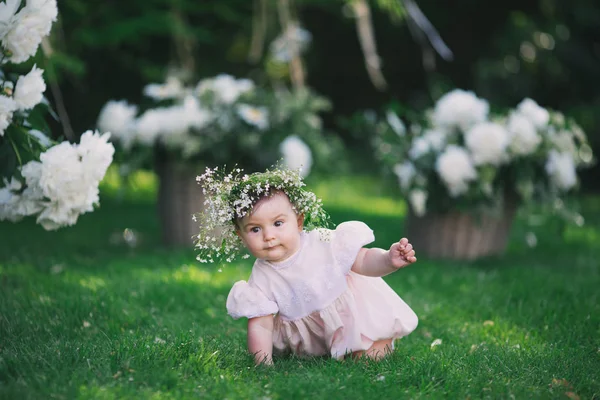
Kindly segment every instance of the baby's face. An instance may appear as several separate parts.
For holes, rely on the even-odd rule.
[[[300,248],[300,235],[303,225],[303,217],[296,214],[286,194],[279,193],[263,199],[256,204],[251,212],[238,222],[240,237],[253,256],[257,258],[272,262],[281,262],[293,255]]]

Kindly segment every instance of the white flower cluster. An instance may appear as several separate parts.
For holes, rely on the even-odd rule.
[[[28,74],[18,78],[13,91],[13,84],[9,80],[3,83],[4,89],[0,97],[0,136],[4,136],[6,130],[13,120],[15,112],[30,110],[42,101],[46,85],[42,76],[43,71],[34,66]]]
[[[205,197],[204,208],[202,212],[194,216],[194,220],[199,221],[200,229],[195,246],[198,251],[197,259],[201,262],[233,261],[239,253],[243,252],[243,245],[236,232],[236,221],[251,212],[254,205],[262,198],[278,192],[284,192],[288,197],[296,212],[305,216],[304,228],[310,230],[328,226],[329,217],[322,207],[322,203],[315,194],[304,189],[305,184],[297,171],[279,166],[260,173],[244,174],[242,169],[236,168],[230,172],[221,170],[217,167],[213,169],[207,168],[204,174],[197,177],[197,181],[202,187]]]
[[[8,61],[17,64],[25,61],[35,54],[43,38],[49,34],[51,29],[52,23],[56,20],[58,12],[56,0],[27,0],[26,5],[19,10],[21,4],[21,0],[7,0],[3,3],[0,3],[0,41]]]
[[[406,134],[401,128],[405,126],[388,113],[386,119],[390,133],[381,147],[391,153],[392,145],[399,145],[402,151],[398,152],[396,164],[391,166],[415,214],[423,215],[428,211],[427,202],[439,200],[430,198],[429,194],[435,185],[440,182],[450,199],[470,198],[489,203],[498,198],[507,185],[517,191],[521,188],[531,188],[539,184],[540,179],[552,191],[563,193],[573,188],[577,183],[576,168],[591,162],[592,154],[585,135],[579,126],[559,113],[540,107],[533,99],[525,99],[505,116],[489,116],[489,102],[476,97],[474,93],[455,89],[440,98],[432,111],[427,113],[425,127],[413,124]],[[531,190],[519,193],[526,200],[532,198]],[[546,177],[539,177],[539,170],[546,172]],[[506,181],[506,176],[512,176],[515,181]]]
[[[148,109],[138,116],[138,107],[123,100],[118,101],[112,100],[106,103],[98,116],[97,127],[102,132],[112,132],[112,138],[120,143],[125,151],[132,151],[135,144],[151,148],[156,142],[165,145],[168,149],[180,152],[183,157],[188,159],[217,145],[228,140],[238,141],[247,147],[249,143],[255,146],[266,132],[284,119],[281,115],[275,115],[258,99],[254,82],[248,79],[238,79],[226,74],[221,74],[211,78],[204,79],[192,86],[187,87],[176,77],[170,76],[164,84],[149,84],[144,88],[143,93],[160,104],[156,107]],[[308,147],[299,137],[292,135],[280,145],[280,154],[292,169],[302,165],[304,173],[308,174],[312,161],[312,156]]]
[[[18,221],[27,216],[37,216],[37,222],[48,230],[75,224],[79,215],[93,210],[94,204],[98,203],[98,186],[112,160],[114,147],[107,142],[109,134],[101,135],[89,131],[82,134],[79,145],[73,145],[66,141],[54,146],[49,137],[43,132],[37,129],[34,115],[41,112],[36,106],[43,101],[46,88],[42,70],[34,65],[30,72],[17,78],[15,82],[7,80],[8,74],[0,70],[0,145],[13,148],[19,164],[13,165],[17,172],[11,176],[12,171],[0,171],[11,179],[4,178],[0,185],[0,220]],[[8,63],[22,63],[35,54],[43,38],[50,33],[51,26],[57,17],[57,0],[29,0],[21,7],[21,0],[8,0],[0,4],[0,42],[2,46],[4,67]],[[23,165],[21,159],[30,160]]]
[[[5,187],[0,188],[0,220],[9,220],[15,223],[26,216],[37,215],[37,222],[48,230],[75,224],[79,215],[93,210],[94,204],[98,203],[98,186],[112,160],[114,149],[112,145],[107,142],[109,134],[100,135],[87,130],[81,137],[79,145],[72,145],[67,142],[54,146],[41,154],[40,161],[31,161],[20,168],[21,175],[26,179],[24,184],[14,177],[5,183]]]

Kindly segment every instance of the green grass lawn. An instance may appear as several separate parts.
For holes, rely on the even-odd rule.
[[[600,398],[600,198],[582,198],[586,226],[563,229],[554,218],[530,229],[518,218],[513,230],[511,244],[505,256],[471,263],[428,260],[421,256],[417,264],[384,278],[421,317],[418,329],[398,342],[394,354],[380,362],[285,358],[275,359],[275,368],[255,367],[245,348],[245,320],[233,320],[225,312],[226,295],[234,282],[249,277],[250,261],[221,268],[196,263],[193,251],[162,249],[154,199],[154,178],[149,174],[136,179],[137,191],[119,192],[114,176],[104,183],[101,208],[81,217],[77,226],[50,233],[28,221],[18,224],[0,223],[0,399],[145,398],[285,399],[510,398]],[[318,195],[322,196],[335,222],[350,219],[363,220],[375,230],[377,246],[386,247],[403,234],[404,204],[384,194],[370,178],[349,178],[314,185]],[[537,236],[537,247],[529,248],[524,239],[529,230]],[[134,248],[123,239],[133,232],[137,242]]]

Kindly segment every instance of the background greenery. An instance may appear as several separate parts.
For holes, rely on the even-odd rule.
[[[395,18],[378,5],[395,3],[381,0],[371,2],[377,43],[389,89],[383,92],[377,91],[368,79],[353,19],[345,17],[343,0],[298,0],[293,3],[301,22],[313,35],[312,45],[305,56],[308,84],[321,94],[331,99],[334,107],[325,117],[326,128],[334,130],[345,140],[349,151],[361,154],[355,161],[357,169],[370,168],[374,165],[364,152],[369,133],[357,137],[338,123],[340,118],[364,109],[378,109],[389,102],[419,110],[431,105],[446,90],[456,87],[473,90],[496,107],[514,107],[523,97],[531,97],[543,106],[558,109],[576,118],[587,133],[596,153],[600,152],[600,8],[595,0],[512,0],[491,3],[474,0],[455,0],[442,3],[432,0],[420,0],[418,4],[454,53],[454,61],[448,62],[436,57],[435,68],[424,68],[420,44],[411,36],[404,20]],[[64,0],[59,3],[60,20],[53,29],[50,79],[58,81],[75,132],[81,132],[94,126],[99,110],[109,98],[127,99],[137,104],[141,102],[141,87],[151,81],[162,81],[168,67],[188,67],[200,78],[226,72],[240,77],[247,76],[266,84],[265,60],[253,65],[248,60],[252,28],[252,2],[245,0],[216,1],[158,0],[105,1],[101,7],[79,0]],[[600,165],[583,173],[585,188],[596,189],[600,184]],[[277,15],[271,12],[267,23],[267,39],[273,39],[280,31]]]

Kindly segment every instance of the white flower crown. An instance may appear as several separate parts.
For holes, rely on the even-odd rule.
[[[304,215],[304,227],[307,231],[317,228],[329,226],[329,216],[322,207],[322,202],[314,193],[304,189],[305,184],[298,171],[292,170],[277,165],[272,168],[260,173],[244,174],[242,169],[236,167],[230,172],[226,172],[223,168],[220,172],[218,167],[213,169],[207,168],[204,174],[196,178],[198,183],[202,185],[205,198],[203,211],[193,216],[195,221],[200,221],[200,231],[195,242],[195,246],[198,251],[197,260],[204,263],[210,263],[222,261],[231,262],[245,249],[242,242],[236,233],[236,221],[250,213],[254,205],[262,198],[280,191],[287,195],[296,213]],[[242,258],[250,257],[246,252]]]

